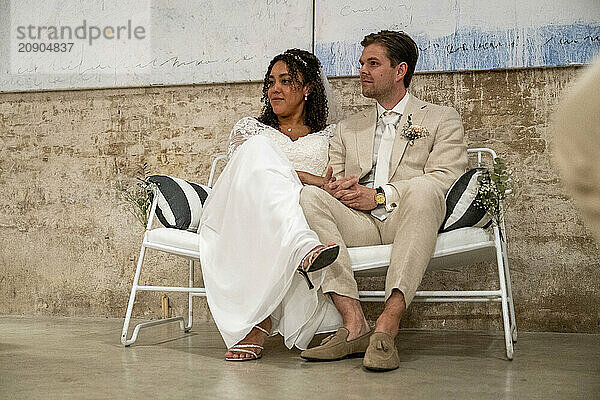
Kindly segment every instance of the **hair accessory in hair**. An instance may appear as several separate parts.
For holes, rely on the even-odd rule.
[[[303,67],[307,67],[307,62],[300,57],[299,55],[290,53],[286,53],[289,54],[294,58],[299,61],[305,66]]]

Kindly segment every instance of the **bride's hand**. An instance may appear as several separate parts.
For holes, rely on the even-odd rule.
[[[336,178],[332,176],[333,174],[333,170],[331,166],[329,166],[326,172],[326,174],[322,179],[322,183],[320,186],[320,188],[325,190],[326,185],[336,181]]]

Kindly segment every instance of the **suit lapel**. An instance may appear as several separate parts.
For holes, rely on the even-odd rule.
[[[400,163],[408,145],[408,141],[402,134],[403,127],[407,123],[409,114],[411,117],[411,122],[415,125],[421,125],[427,110],[427,103],[420,100],[411,94],[408,100],[404,112],[397,125],[395,138],[391,156],[388,180],[391,179]]]
[[[372,169],[372,162],[377,113],[377,107],[371,107],[364,112],[363,118],[360,119],[356,127],[355,133],[356,143],[358,154],[359,165],[361,170],[360,176],[362,177]]]

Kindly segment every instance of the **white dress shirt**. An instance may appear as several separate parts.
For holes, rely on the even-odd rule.
[[[372,168],[370,172],[361,179],[360,184],[372,188],[374,187],[375,172],[380,144],[384,129],[384,126],[380,119],[381,115],[386,111],[390,111],[403,115],[409,96],[408,91],[403,98],[390,110],[387,110],[377,102],[377,117],[372,160]],[[391,200],[393,196],[393,188],[390,184],[381,185],[386,197],[386,203],[385,207],[386,211],[391,212],[394,208],[396,204],[392,204]],[[388,158],[387,163],[391,162]]]

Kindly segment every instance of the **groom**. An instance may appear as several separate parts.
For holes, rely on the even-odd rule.
[[[368,370],[385,371],[399,368],[399,357],[394,341],[402,314],[413,298],[435,247],[437,232],[445,214],[445,195],[450,186],[464,171],[467,165],[466,147],[463,142],[463,126],[459,115],[454,109],[423,102],[407,92],[418,59],[418,50],[414,41],[404,32],[383,31],[366,36],[360,44],[364,47],[360,60],[360,76],[363,96],[377,100],[375,105],[340,122],[330,143],[329,162],[336,180],[322,187],[305,186],[301,193],[301,204],[308,222],[323,243],[335,242],[340,245],[340,253],[336,262],[326,269],[322,291],[330,295],[343,320],[343,327],[321,344],[302,352],[301,357],[312,361],[338,360],[351,355],[365,353],[363,363]],[[384,310],[377,320],[375,330],[371,331],[360,305],[357,285],[352,272],[347,247],[375,245],[393,243],[385,290],[386,300]]]

